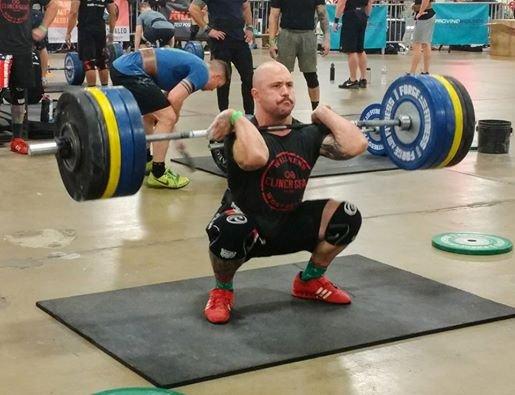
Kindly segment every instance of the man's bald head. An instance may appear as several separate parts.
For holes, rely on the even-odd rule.
[[[290,73],[286,67],[282,64],[276,61],[272,60],[264,63],[259,66],[254,70],[253,79],[253,87],[257,88],[263,84],[263,82],[269,81],[270,77],[274,75],[283,74],[288,73],[286,74],[290,75]]]
[[[268,119],[274,122],[282,122],[285,118],[289,117],[295,104],[295,92],[294,92],[292,75],[286,67],[277,61],[267,61],[259,66],[254,72],[252,94],[256,106],[255,111],[256,117],[259,114],[262,119]]]

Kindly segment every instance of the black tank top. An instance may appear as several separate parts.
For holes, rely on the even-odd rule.
[[[252,216],[258,225],[260,233],[265,237],[273,237],[278,227],[286,218],[288,214],[302,202],[305,189],[312,169],[318,157],[322,141],[329,131],[324,125],[307,125],[303,127],[292,129],[287,136],[279,136],[265,132],[261,133],[269,150],[269,161],[263,168],[253,171],[243,171],[234,160],[232,153],[232,149],[235,139],[233,133],[225,139],[225,154],[228,159],[228,185],[234,202],[245,213]],[[295,119],[293,124],[300,124]]]

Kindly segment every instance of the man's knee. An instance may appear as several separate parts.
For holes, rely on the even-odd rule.
[[[354,240],[361,226],[362,220],[361,212],[350,202],[341,202],[332,215],[327,225],[324,239],[329,243],[336,246],[342,246],[347,245]]]
[[[26,89],[13,87],[10,90],[11,101],[12,105],[17,106],[24,106],[25,102],[25,90]]]
[[[171,106],[167,106],[169,107],[157,111],[153,114],[156,120],[164,126],[168,126],[171,130],[177,121],[177,115],[174,110]]]
[[[209,240],[209,249],[215,256],[223,260],[235,260],[246,259],[248,254],[258,240],[259,235],[252,221],[244,214],[240,211],[234,209],[230,209],[216,214],[206,228]]]
[[[95,70],[95,62],[92,60],[86,60],[84,61],[83,62],[83,68],[85,72],[92,71],[90,70]]]
[[[98,57],[95,61],[95,65],[98,70],[103,70],[107,69],[106,56],[104,52],[102,55]]]
[[[313,89],[319,87],[319,83],[318,79],[317,74],[316,72],[310,72],[308,73],[303,73],[306,81],[307,83],[308,88]]]

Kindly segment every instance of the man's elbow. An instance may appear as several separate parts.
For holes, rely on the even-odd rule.
[[[237,163],[240,168],[246,171],[252,171],[257,170],[263,167],[267,164],[268,160],[268,154],[261,152],[257,152],[238,159]]]
[[[365,135],[360,132],[359,138],[357,139],[356,140],[351,149],[350,155],[354,156],[358,156],[362,154],[367,150],[368,146],[368,140],[365,136]]]

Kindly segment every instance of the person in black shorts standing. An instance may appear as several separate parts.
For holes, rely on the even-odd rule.
[[[45,36],[45,38],[39,41],[34,41],[34,48],[37,52],[39,56],[41,67],[41,75],[42,85],[46,87],[47,79],[47,73],[49,58],[47,47],[48,43],[48,37]],[[50,0],[32,0],[31,16],[32,18],[32,29],[40,26],[43,21],[45,8],[46,8]]]
[[[344,89],[351,89],[366,88],[367,84],[366,76],[367,62],[367,57],[364,48],[364,40],[367,21],[372,9],[373,0],[339,0],[336,7],[334,25],[336,31],[339,23],[339,16],[342,16],[342,26],[340,42],[341,51],[348,54],[349,79],[337,87]],[[357,75],[358,68],[360,73],[359,81]]]
[[[40,41],[45,38],[50,25],[58,12],[59,7],[56,1],[51,1],[48,5],[46,14],[38,27],[32,29],[31,10],[31,0],[1,0],[0,5],[0,68],[1,72],[0,89],[10,87],[11,103],[12,134],[11,151],[27,155],[28,147],[25,140],[28,136],[23,129],[23,124],[25,112],[25,105],[26,89],[33,87],[34,83],[32,50],[34,41]]]
[[[201,29],[205,29],[210,40],[209,44],[212,58],[225,61],[229,66],[232,62],[240,74],[241,82],[241,89],[245,114],[254,114],[254,104],[251,93],[253,70],[253,61],[251,52],[248,44],[253,41],[253,30],[250,4],[248,0],[193,0],[190,6],[189,11],[192,18]],[[218,107],[221,112],[229,107],[230,80],[226,85],[217,90]],[[202,8],[207,5],[209,24],[208,26],[204,20]]]
[[[329,32],[325,0],[272,0],[269,21],[269,27],[270,53],[272,57],[287,67],[291,73],[294,68],[296,58],[298,58],[299,68],[303,74],[307,83],[309,95],[313,110],[318,105],[320,98],[320,92],[317,71],[317,41],[315,30],[314,12],[316,11],[321,28],[324,34],[323,55],[327,55],[329,51]],[[280,18],[281,32],[277,38],[279,19]]]
[[[98,69],[100,82],[104,86],[108,85],[109,81],[109,71],[106,62],[106,35],[105,22],[103,18],[106,7],[109,14],[109,33],[107,37],[107,42],[112,43],[113,39],[114,30],[117,18],[117,7],[113,0],[72,0],[71,5],[66,36],[66,42],[71,46],[71,33],[76,24],[78,31],[78,51],[80,60],[83,62],[83,66],[86,76],[86,81],[88,86],[96,86],[96,69]]]
[[[229,109],[219,114],[211,125],[212,137],[219,141],[223,139],[228,160],[228,188],[219,208],[206,229],[209,240],[209,254],[217,285],[210,292],[204,314],[209,322],[219,324],[228,322],[234,301],[233,278],[238,268],[251,258],[287,254],[306,250],[312,253],[306,269],[295,276],[291,292],[294,297],[338,304],[350,304],[350,295],[329,281],[324,274],[333,259],[356,237],[361,225],[361,214],[353,204],[329,199],[303,201],[303,196],[312,169],[320,154],[335,160],[348,159],[361,154],[367,147],[367,141],[360,129],[325,106],[318,106],[311,116],[313,124],[302,125],[290,116],[296,102],[292,76],[285,66],[275,61],[263,63],[255,70],[252,93],[256,106],[255,118],[248,120],[241,112]],[[260,126],[283,126],[284,130],[271,130]]]

